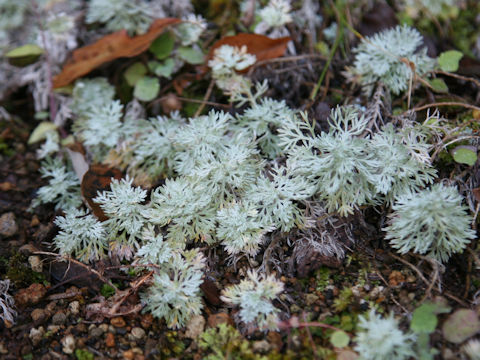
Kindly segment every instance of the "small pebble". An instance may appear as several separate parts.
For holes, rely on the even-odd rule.
[[[185,333],[185,337],[192,339],[196,339],[204,330],[206,321],[205,322],[205,318],[201,315],[194,315],[190,320],[187,325],[186,331]]]
[[[41,326],[37,328],[33,328],[30,330],[29,337],[32,342],[33,346],[37,346],[41,341],[42,340],[45,333],[45,329]]]
[[[66,354],[71,354],[74,352],[75,348],[75,339],[73,335],[69,334],[68,333],[61,341],[62,347],[62,351]]]
[[[121,328],[117,328],[115,332],[117,333],[115,334],[124,335],[127,333],[127,329],[122,327]]]
[[[72,315],[77,315],[79,313],[80,309],[80,302],[76,300],[74,301],[72,301],[69,305],[69,310]]]
[[[86,324],[82,323],[78,323],[80,324],[77,324],[75,328],[76,328],[76,330],[80,333],[85,333],[87,332],[87,328]]]
[[[253,344],[253,348],[254,352],[267,353],[271,350],[271,346],[269,342],[266,340],[262,340],[258,341],[254,341]]]
[[[110,325],[103,323],[98,326],[104,333],[108,331],[109,326]]]
[[[18,230],[18,226],[16,222],[14,213],[12,212],[11,212],[3,214],[0,218],[0,235],[7,237],[13,236]]]
[[[115,341],[115,336],[111,333],[107,333],[105,341],[106,346],[109,347],[115,347],[116,342]]]
[[[128,350],[123,352],[123,358],[127,360],[132,360],[136,357],[135,356],[134,352],[130,349]]]
[[[143,329],[139,327],[135,327],[131,330],[131,334],[134,340],[140,340],[144,338],[146,334],[144,329]]]
[[[36,272],[42,272],[43,270],[43,264],[40,257],[36,255],[33,255],[28,257],[28,261],[32,270]]]
[[[127,326],[126,325],[126,323],[123,317],[115,317],[110,320],[110,324],[114,326],[115,327],[119,328]]]
[[[59,331],[61,327],[58,325],[50,325],[47,327],[47,331],[52,333],[53,334],[57,334]]]
[[[96,327],[91,328],[88,333],[90,337],[94,338],[98,338],[102,336],[104,333],[103,329],[95,326]]]
[[[47,314],[44,309],[40,308],[35,308],[31,313],[31,317],[34,322],[42,322],[47,318]]]
[[[147,329],[151,326],[154,320],[153,317],[153,315],[149,313],[146,314],[142,316],[140,324],[141,324],[142,328]]]
[[[33,227],[38,226],[40,224],[40,220],[38,219],[37,215],[33,215],[32,220],[31,218],[30,226]]]
[[[38,303],[45,295],[47,291],[44,285],[36,283],[31,285],[26,289],[20,289],[15,296],[15,302],[16,306],[20,307],[24,307],[27,305],[34,305]]]
[[[219,324],[224,323],[228,324],[233,325],[233,321],[227,313],[220,312],[222,313],[213,314],[209,315],[208,320],[208,326],[214,328],[212,327],[216,327]]]
[[[65,313],[63,311],[59,311],[53,315],[52,319],[52,323],[55,325],[64,325],[66,321],[67,317]]]
[[[9,352],[7,347],[5,346],[4,342],[0,342],[0,354],[8,354],[8,352]]]

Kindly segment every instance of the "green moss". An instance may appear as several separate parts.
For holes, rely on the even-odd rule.
[[[326,287],[330,284],[330,271],[331,270],[326,267],[322,267],[316,271],[315,275],[316,281],[316,290],[319,291],[324,291]]]
[[[340,312],[346,309],[351,302],[353,298],[353,292],[351,288],[349,287],[344,287],[340,292],[339,296],[334,300],[334,304],[333,305],[336,311]]]
[[[246,359],[255,359],[257,358],[249,348],[249,344],[234,327],[226,324],[219,324],[217,327],[205,330],[200,336],[199,347],[204,350],[206,355],[204,359],[210,360],[233,359],[239,358]]]
[[[94,355],[87,350],[83,349],[76,349],[75,351],[75,355],[77,359],[78,360],[92,360],[94,359]]]
[[[106,298],[108,298],[115,294],[115,289],[109,285],[107,284],[103,284],[101,290],[101,295]]]
[[[25,256],[18,252],[14,252],[10,258],[8,262],[6,277],[14,283],[17,288],[20,288],[28,286],[34,283],[41,283],[47,285],[48,283],[44,274],[42,273],[36,272],[31,269]]]
[[[158,348],[164,356],[169,357],[175,357],[175,356],[183,353],[186,347],[182,341],[178,339],[178,331],[167,331],[160,341]]]

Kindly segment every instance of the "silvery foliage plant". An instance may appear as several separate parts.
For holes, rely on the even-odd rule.
[[[225,302],[231,305],[240,307],[239,316],[242,322],[247,324],[256,323],[261,330],[272,330],[277,329],[278,316],[279,310],[271,303],[283,290],[283,283],[275,279],[274,275],[265,276],[254,271],[249,271],[246,278],[242,280],[239,284],[227,287],[222,293],[221,299]]]
[[[360,316],[355,339],[356,344],[354,350],[360,355],[359,359],[364,360],[381,360],[385,359],[400,360],[408,359],[416,355],[412,347],[415,343],[415,335],[411,333],[403,333],[399,328],[398,320],[394,319],[393,314],[383,318],[372,309],[367,316]]]
[[[387,233],[385,238],[402,254],[412,251],[421,254],[425,254],[442,263],[446,263],[452,254],[462,252],[469,242],[476,238],[476,233],[470,226],[472,219],[468,214],[466,207],[462,205],[462,198],[455,187],[436,184],[427,189],[406,193],[398,197],[392,207],[394,211],[390,217],[390,223],[385,229]]]
[[[428,56],[426,47],[422,47],[423,41],[422,35],[415,29],[406,25],[398,26],[394,28],[382,31],[364,39],[360,43],[353,51],[355,54],[355,60],[352,68],[346,70],[357,79],[367,93],[372,91],[376,82],[382,82],[393,94],[397,95],[408,89],[410,83],[416,75],[423,76],[433,69],[436,61]]]

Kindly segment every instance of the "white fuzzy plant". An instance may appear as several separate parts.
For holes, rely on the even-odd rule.
[[[62,160],[58,158],[48,158],[42,162],[42,166],[40,169],[41,177],[48,180],[48,184],[40,187],[37,193],[37,197],[32,202],[32,207],[36,207],[41,204],[54,203],[56,209],[61,209],[65,210],[74,209],[78,207],[83,203],[80,194],[80,183],[76,174],[70,168],[63,164]]]
[[[403,333],[399,328],[398,321],[394,319],[392,313],[387,317],[383,318],[372,309],[369,313],[368,317],[360,316],[355,339],[356,344],[354,348],[359,356],[358,360],[382,360],[386,359],[397,360],[405,360],[415,356],[413,346],[415,342],[415,338],[414,334],[408,333]]]
[[[469,226],[472,220],[467,211],[466,207],[462,205],[462,198],[455,187],[436,184],[427,189],[408,193],[398,197],[392,207],[394,211],[390,217],[390,224],[384,229],[387,233],[385,238],[390,241],[391,245],[403,254],[412,251],[421,254],[425,254],[443,263],[447,262],[452,254],[462,252],[468,243],[476,237],[475,231]]]
[[[128,178],[119,180],[113,179],[110,185],[111,190],[103,192],[93,199],[94,202],[99,204],[108,219],[103,223],[108,230],[108,238],[110,241],[110,247],[116,255],[122,258],[131,258],[139,246],[139,240],[143,228],[147,221],[143,214],[144,208],[142,204],[146,198],[147,192],[139,187],[132,186],[133,179]]]
[[[365,136],[368,120],[353,106],[333,108],[329,119],[330,131],[315,135],[313,128],[304,115],[285,122],[279,130],[281,142],[288,154],[287,165],[292,174],[307,179],[315,188],[312,195],[325,202],[326,209],[331,212],[336,211],[343,216],[350,214],[359,206],[389,201],[396,195],[405,191],[411,191],[422,187],[433,181],[435,174],[429,162],[420,161],[414,155],[415,151],[423,148],[424,137],[411,135],[408,141],[404,141],[404,136],[388,125],[372,137]]]
[[[71,209],[65,212],[65,216],[57,216],[54,222],[61,229],[55,237],[53,241],[60,254],[66,256],[73,255],[80,260],[86,262],[94,261],[103,258],[108,247],[107,234],[107,230],[103,223],[98,221],[96,217],[84,210]]]
[[[208,66],[212,69],[212,77],[215,81],[218,87],[233,99],[240,94],[244,94],[249,92],[252,85],[250,80],[237,72],[244,70],[255,63],[256,59],[256,56],[248,53],[246,46],[239,47],[227,45],[223,45],[214,50],[213,58],[208,62]]]
[[[254,271],[248,271],[247,278],[243,279],[238,285],[229,286],[222,292],[221,299],[228,304],[240,306],[239,316],[242,322],[249,324],[255,323],[261,330],[273,330],[277,329],[278,316],[279,310],[271,303],[283,290],[283,283],[275,279],[274,275],[265,276]]]
[[[169,327],[180,327],[201,310],[200,286],[205,262],[200,252],[184,250],[195,241],[223,246],[230,256],[256,256],[272,231],[288,232],[296,227],[304,230],[314,224],[305,212],[309,200],[324,204],[326,211],[347,215],[361,206],[398,201],[403,193],[416,193],[433,181],[435,173],[429,162],[426,130],[421,126],[399,130],[388,124],[372,135],[368,130],[368,121],[356,107],[342,107],[332,110],[329,131],[317,135],[305,115],[299,115],[280,101],[259,98],[266,90],[266,84],[258,84],[254,95],[247,80],[235,72],[246,68],[256,60],[243,49],[222,46],[210,64],[218,82],[239,81],[240,87],[230,94],[242,104],[248,104],[247,109],[234,117],[226,113],[213,111],[206,115],[186,120],[174,113],[170,116],[145,120],[127,119],[114,96],[113,88],[103,79],[79,81],[75,84],[72,108],[76,117],[74,126],[79,137],[90,135],[112,133],[112,137],[100,136],[87,144],[94,157],[118,154],[128,173],[152,176],[152,182],[165,175],[165,184],[153,190],[148,204],[146,191],[133,185],[132,179],[111,181],[111,190],[98,195],[94,200],[99,203],[109,220],[102,223],[95,222],[93,216],[85,212],[69,210],[55,221],[62,231],[54,240],[61,254],[76,256],[84,261],[98,260],[107,250],[121,258],[133,258],[142,265],[155,264],[154,285],[141,297],[155,316],[166,318]],[[274,329],[278,313],[272,302],[283,289],[283,284],[273,277],[251,272],[239,285],[225,289],[222,299],[227,303],[240,306],[239,316],[243,322],[256,325],[263,329]],[[66,172],[52,169],[44,171],[49,177],[67,180],[67,189],[78,185]],[[45,189],[40,195],[64,204],[58,193],[47,194]],[[328,243],[330,251],[338,255],[333,243]],[[93,121],[97,118],[101,120],[101,130]],[[401,229],[392,229],[390,233],[403,234]],[[91,97],[96,90],[98,97]]]
[[[173,328],[184,327],[191,316],[200,314],[201,310],[203,306],[199,287],[203,281],[202,278],[205,265],[205,259],[202,254],[195,250],[181,252],[173,252],[169,260],[164,265],[154,276],[153,284],[142,296],[142,300],[146,305],[145,310],[150,311],[154,316],[165,319],[168,327]]]
[[[355,59],[353,67],[346,71],[354,76],[368,94],[372,91],[376,82],[382,82],[393,94],[397,95],[408,89],[413,80],[415,80],[415,76],[423,76],[433,69],[435,64],[435,60],[427,56],[427,49],[422,47],[423,41],[422,35],[415,29],[405,25],[382,31],[374,35],[361,40],[360,44],[352,51],[355,53]]]

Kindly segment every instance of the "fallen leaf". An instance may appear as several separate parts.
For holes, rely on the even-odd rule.
[[[477,187],[472,190],[474,196],[477,202],[480,202],[480,188]]]
[[[82,179],[84,175],[87,171],[89,167],[89,166],[85,158],[85,153],[76,150],[80,150],[80,148],[75,148],[75,150],[73,150],[68,147],[66,149],[71,161],[74,171],[80,180]]]
[[[149,48],[151,43],[164,31],[167,26],[178,23],[182,20],[175,18],[156,19],[146,34],[134,37],[129,37],[125,29],[105,36],[96,42],[78,49],[73,52],[72,57],[66,64],[60,74],[54,77],[53,82],[54,89],[65,86],[74,80],[88,73],[99,66],[107,62],[123,57],[133,57],[143,52]]]
[[[111,178],[119,179],[118,180],[122,178],[122,174],[120,170],[101,164],[93,164],[83,176],[81,184],[81,189],[82,195],[95,216],[101,221],[107,220],[108,218],[98,204],[92,200],[97,196],[99,191],[101,192],[110,190]]]
[[[212,59],[215,49],[223,45],[237,46],[238,47],[246,46],[248,53],[255,55],[258,62],[283,56],[286,50],[288,42],[292,39],[289,37],[284,37],[276,39],[272,39],[263,35],[242,33],[237,35],[225,37],[214,43],[209,52],[206,63],[208,64],[208,60]]]

